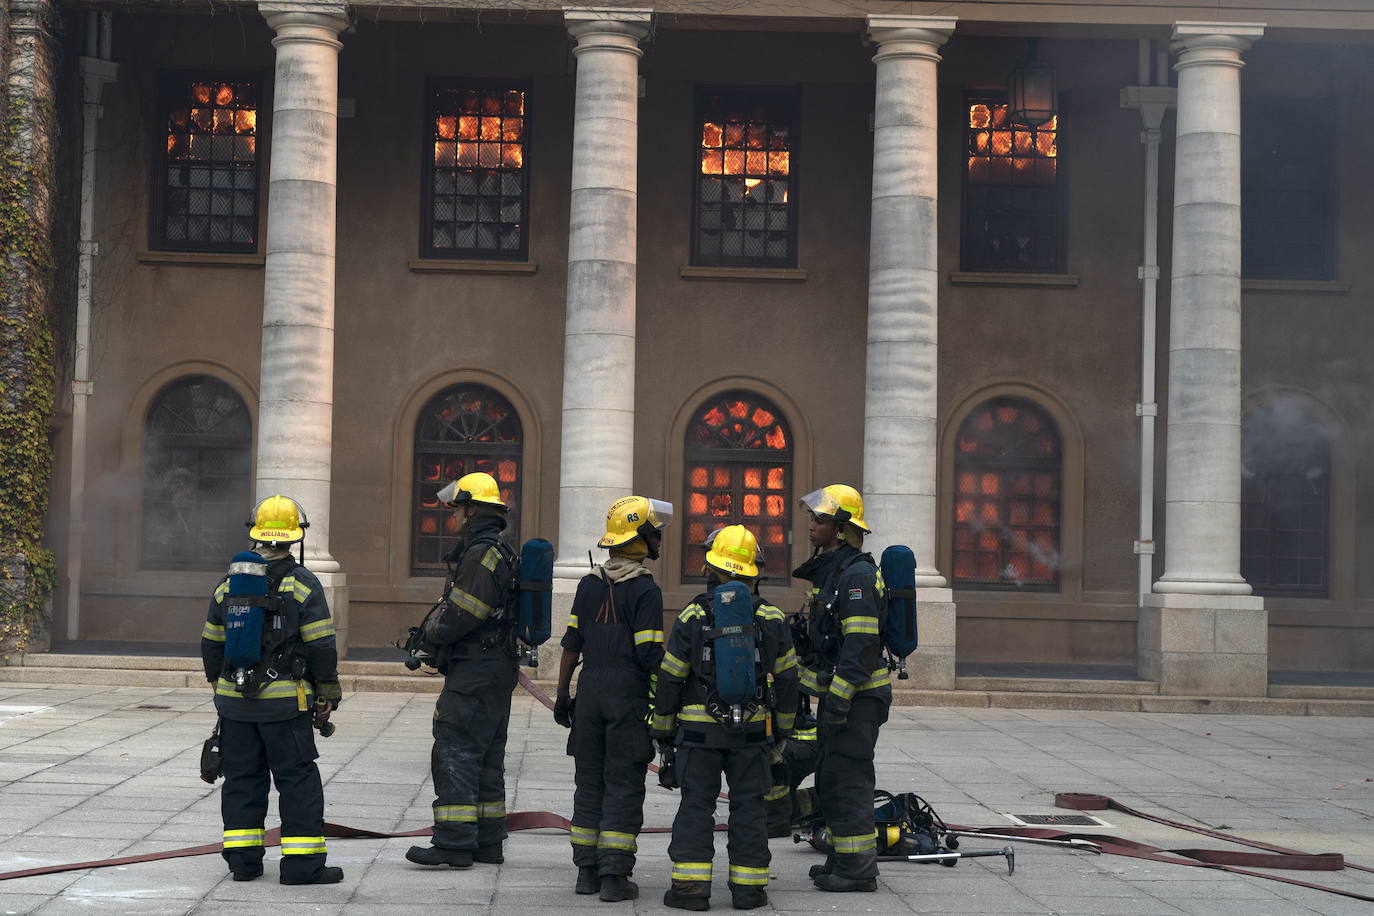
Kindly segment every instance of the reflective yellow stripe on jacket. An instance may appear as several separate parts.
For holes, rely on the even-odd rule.
[[[221,643],[226,641],[225,627],[207,621],[203,626],[202,635],[202,639]]]
[[[299,632],[303,642],[310,642],[337,634],[331,618],[322,619],[301,625]]]
[[[222,676],[216,682],[215,691],[216,695],[245,700],[297,699],[297,686],[302,686],[307,698],[314,696],[313,686],[307,681],[296,681],[285,677],[266,683],[259,692],[250,696],[240,693],[235,687],[234,683]]]
[[[718,720],[708,712],[703,704],[687,704],[678,714],[679,721],[712,724],[719,724]],[[760,723],[766,720],[770,714],[769,710],[764,707],[759,707],[748,714],[743,721],[747,724],[752,723]]]

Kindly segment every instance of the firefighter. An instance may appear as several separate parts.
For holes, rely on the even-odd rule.
[[[259,502],[247,524],[255,552],[265,562],[235,563],[215,587],[202,633],[201,652],[206,678],[214,685],[216,709],[220,717],[220,741],[224,782],[221,797],[224,857],[236,881],[250,881],[263,875],[264,831],[271,781],[277,786],[282,827],[279,883],[291,885],[330,884],[343,880],[342,868],[325,866],[324,799],[312,726],[324,724],[341,700],[334,625],[320,581],[291,555],[290,546],[303,541],[308,520],[296,501],[275,494]],[[242,573],[266,577],[266,597],[261,604],[263,625],[259,660],[250,671],[231,672],[226,664],[226,603],[231,598],[229,581]]]
[[[446,557],[451,573],[443,607],[427,623],[425,637],[440,649],[445,681],[434,712],[431,770],[436,792],[432,846],[410,846],[405,858],[416,864],[468,869],[475,862],[498,864],[504,861],[505,817],[504,759],[512,693],[518,677],[512,629],[515,615],[508,609],[516,555],[503,536],[507,510],[496,481],[488,473],[472,472],[438,491],[439,501],[454,508],[461,523],[459,542]]]
[[[799,790],[801,783],[815,772],[819,758],[817,721],[811,710],[809,697],[801,695],[793,733],[778,746],[779,755],[773,766],[773,786],[765,797],[768,807],[769,838],[790,836],[797,819],[811,815],[814,803],[814,789]]]
[[[756,588],[760,561],[756,536],[741,524],[716,531],[708,540],[704,571],[709,577],[708,591],[696,597],[677,617],[660,667],[651,732],[658,742],[676,742],[675,773],[682,792],[669,849],[672,864],[671,886],[663,898],[667,907],[699,911],[709,909],[714,847],[714,815],[723,772],[729,786],[729,885],[735,909],[752,909],[766,905],[770,863],[765,796],[772,784],[770,758],[775,752],[774,744],[792,733],[797,705],[797,660],[782,612],[756,595],[753,608],[759,703],[745,708],[741,727],[713,717],[715,685],[704,657],[713,620],[713,594],[718,586],[732,579]]]
[[[881,576],[870,555],[862,551],[863,538],[871,531],[864,522],[862,498],[856,489],[842,484],[827,486],[800,499],[810,514],[809,535],[814,554],[792,574],[810,582],[809,623],[810,652],[801,664],[802,691],[819,698],[819,762],[816,775],[817,796],[823,819],[833,835],[834,852],[825,863],[810,869],[814,884],[823,891],[875,891],[878,871],[873,806],[875,749],[880,726],[887,720],[892,698],[889,672],[883,653],[882,634],[887,618]]]
[[[638,886],[630,879],[635,863],[638,834],[642,825],[646,771],[654,750],[646,727],[652,682],[663,656],[662,593],[643,561],[658,558],[663,530],[673,518],[672,504],[630,495],[614,502],[607,511],[605,533],[597,545],[608,550],[608,559],[579,582],[564,638],[554,713],[557,724],[572,728],[567,748],[575,763],[575,787],[571,832],[577,894],[599,893],[602,901],[613,902],[638,898]],[[571,678],[580,658],[583,666],[575,705],[570,694]]]

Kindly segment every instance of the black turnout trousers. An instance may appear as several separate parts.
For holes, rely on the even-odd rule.
[[[765,796],[771,784],[771,769],[766,748],[761,746],[727,748],[680,744],[676,753],[676,769],[681,795],[679,808],[673,823],[669,854],[674,866],[675,877],[691,872],[684,865],[710,865],[714,854],[715,813],[723,772],[729,787],[728,852],[730,883],[766,887],[771,854],[768,845],[767,814]]]
[[[432,844],[437,847],[468,850],[500,843],[506,838],[504,764],[512,691],[516,682],[516,666],[508,659],[500,657],[491,659],[458,661],[458,672],[451,669],[445,687],[436,704],[431,761],[431,769],[436,795]]]
[[[641,670],[624,666],[609,666],[584,669],[580,676],[568,749],[575,762],[575,787],[572,822],[573,861],[577,867],[596,867],[599,875],[632,875],[637,849],[637,837],[642,826],[645,777],[654,752],[645,721],[648,707],[648,682]]]
[[[816,787],[822,815],[836,844],[836,850],[831,859],[832,873],[845,878],[870,878],[878,876],[873,799],[875,784],[874,755],[880,727],[888,719],[888,706],[879,698],[861,695],[854,698],[846,725],[838,728],[821,723],[819,730],[821,757],[816,773]],[[847,844],[853,851],[843,851]]]
[[[268,810],[270,782],[276,782],[283,838],[318,838],[323,849],[324,797],[320,775],[317,767],[312,715],[307,712],[284,721],[248,722],[222,718],[220,738],[224,781],[221,797],[223,823],[226,832],[262,830]],[[325,867],[325,853],[296,854],[284,842],[280,873],[282,879],[308,881]],[[232,871],[252,873],[259,870],[266,850],[259,844],[226,848],[222,854]]]

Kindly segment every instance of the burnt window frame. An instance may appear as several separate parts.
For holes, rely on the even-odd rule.
[[[176,69],[157,72],[153,147],[148,244],[152,251],[223,254],[257,254],[263,242],[263,164],[266,146],[265,141],[270,135],[270,106],[266,97],[268,86],[261,70],[212,70]],[[254,239],[252,243],[175,241],[167,239],[167,172],[169,165],[167,145],[167,126],[171,113],[185,97],[177,93],[189,92],[189,83],[202,82],[252,82],[257,88],[255,139],[253,205]]]
[[[422,463],[425,456],[444,455],[444,461],[460,458],[469,461],[488,459],[498,462],[504,459],[514,459],[516,475],[512,497],[504,500],[508,506],[506,534],[511,540],[518,540],[525,485],[525,422],[511,398],[497,388],[479,381],[467,381],[446,385],[426,399],[417,415],[410,433],[412,447],[410,467],[411,481],[408,489],[409,509],[409,567],[411,577],[443,576],[448,572],[444,563],[428,564],[420,562],[420,537],[440,539],[440,557],[458,538],[444,533],[443,527],[454,510],[443,507],[428,508],[423,504],[427,489],[436,491],[461,475],[447,475],[443,464],[436,480],[425,480]],[[507,409],[507,418],[513,418],[518,438],[514,443],[504,442],[485,443],[468,441],[461,444],[445,443],[441,440],[421,440],[421,433],[426,422],[446,400],[470,391],[480,393],[484,405],[495,400]],[[424,511],[435,512],[442,530],[436,535],[424,534],[420,529]],[[474,466],[463,470],[467,474],[480,469]],[[499,487],[505,488],[496,472]]]
[[[799,262],[799,219],[801,196],[798,166],[801,143],[801,86],[775,86],[696,84],[694,90],[691,148],[692,152],[691,233],[689,250],[690,264],[695,267],[732,268],[795,269]],[[788,254],[782,258],[717,255],[705,257],[700,253],[700,218],[702,203],[702,136],[707,114],[707,99],[712,95],[733,94],[779,100],[787,105],[789,114],[788,129]]]
[[[1053,264],[1049,266],[1034,265],[1027,267],[975,259],[969,243],[971,236],[969,195],[971,186],[968,163],[972,128],[969,124],[969,108],[975,104],[1009,104],[1005,90],[987,89],[967,89],[961,94],[960,123],[961,139],[959,165],[961,179],[959,261],[961,271],[973,273],[1040,274],[1059,275],[1067,272],[1068,250],[1067,163],[1064,125],[1065,113],[1061,95],[1056,98],[1055,157],[1055,181],[1053,187],[1055,238],[1053,249]],[[1009,185],[989,185],[971,187],[1013,187]]]
[[[774,399],[760,392],[744,388],[732,388],[706,397],[697,404],[683,433],[683,487],[681,571],[680,580],[683,584],[702,584],[707,579],[699,572],[704,554],[700,540],[690,537],[691,523],[702,518],[711,519],[704,536],[721,527],[742,523],[757,536],[766,562],[759,579],[760,584],[786,586],[791,582],[788,566],[792,541],[792,508],[795,497],[796,452],[793,425]],[[724,405],[733,399],[746,400],[756,409],[762,408],[772,413],[775,425],[780,425],[788,441],[783,449],[762,448],[758,449],[703,446],[691,441],[693,430],[712,408]],[[751,488],[743,486],[743,470],[750,465],[766,466],[771,465],[784,467],[783,514],[776,523],[781,525],[784,537],[783,545],[767,544],[762,536],[762,522],[752,525],[743,512],[743,497],[747,491],[766,491],[767,487]],[[700,488],[692,486],[691,471],[694,464],[705,466],[709,471],[720,465],[732,465],[730,514],[723,516],[699,516],[691,512],[691,493]],[[707,490],[722,489],[708,485]]]
[[[1338,159],[1337,144],[1340,122],[1336,99],[1243,96],[1242,100],[1241,167],[1242,277],[1248,280],[1329,281],[1335,278]],[[1255,194],[1276,197],[1304,195],[1312,199],[1314,215],[1308,222],[1320,229],[1320,263],[1298,264],[1294,261],[1283,262],[1272,268],[1273,260],[1261,261],[1253,248],[1261,223],[1291,227],[1297,221],[1290,217],[1267,220],[1256,219],[1257,205]],[[1311,188],[1257,186],[1253,163],[1262,156],[1256,146],[1263,138],[1256,133],[1256,123],[1300,139],[1319,132],[1324,136],[1313,147],[1320,154],[1304,161],[1303,174],[1310,174],[1309,165],[1320,164],[1325,171]],[[1281,231],[1266,239],[1275,250],[1290,252],[1293,235]],[[1282,127],[1276,126],[1295,114],[1314,119],[1311,123]],[[1274,208],[1289,213],[1291,208],[1283,206]]]
[[[531,227],[532,185],[531,150],[533,131],[532,81],[524,79],[472,78],[431,76],[426,78],[421,125],[420,159],[421,181],[419,256],[421,260],[446,260],[527,262],[529,258]],[[436,103],[438,93],[445,90],[467,90],[484,90],[495,89],[520,91],[524,93],[523,121],[521,138],[522,214],[520,247],[514,250],[471,248],[436,248],[433,243],[434,209],[434,171],[435,118],[438,114]]]
[[[1247,476],[1242,474],[1240,509],[1241,572],[1254,594],[1262,597],[1327,599],[1331,597],[1333,497],[1334,443],[1330,435],[1323,431],[1304,444],[1310,449],[1318,441],[1323,473],[1317,479],[1303,473],[1295,464],[1284,468],[1272,466],[1254,470]],[[1295,506],[1276,506],[1271,502],[1275,488],[1294,484],[1299,477],[1309,481],[1320,480],[1318,499]],[[1320,584],[1310,585],[1299,582],[1277,583],[1273,581],[1275,568],[1282,561],[1297,562],[1301,580],[1304,561],[1319,562]],[[1297,556],[1279,554],[1276,543],[1286,534],[1296,537],[1300,543],[1308,535],[1319,535],[1319,557],[1304,556],[1301,545]],[[1279,511],[1285,508],[1297,510],[1299,518],[1297,527],[1281,528]],[[1256,413],[1252,410],[1242,420],[1242,456],[1250,454],[1247,439],[1254,427],[1246,424]],[[1283,443],[1277,443],[1266,451],[1266,458],[1273,460],[1292,447]],[[1263,578],[1253,575],[1255,561],[1264,563],[1266,574]],[[1265,551],[1258,552],[1252,549],[1257,536],[1265,539]],[[1310,525],[1304,524],[1309,509],[1318,515],[1317,523]],[[1251,498],[1257,486],[1264,486],[1264,499]],[[1263,525],[1255,524],[1261,512],[1265,517]]]
[[[1065,436],[1061,425],[1050,410],[1033,398],[1025,395],[1011,394],[987,398],[974,405],[961,420],[953,435],[954,452],[950,520],[950,586],[959,590],[1016,593],[1061,593],[1063,584],[1062,572],[1065,536]],[[1040,474],[1053,470],[1054,476],[1054,517],[1052,525],[1053,549],[1057,560],[1052,582],[1038,581],[1019,584],[1013,581],[990,582],[983,578],[959,576],[958,565],[961,549],[958,545],[960,525],[958,514],[961,499],[960,472],[986,473],[995,472],[1004,481],[1017,472]],[[989,461],[980,459],[973,467],[961,463],[960,435],[981,410],[994,411],[1004,405],[1023,411],[1028,409],[1049,426],[1055,438],[1056,451],[1053,458],[1037,458],[1032,455],[1008,456]],[[998,520],[997,524],[1007,531],[998,535],[999,581],[1004,560],[1010,564],[1010,518]],[[1008,507],[1014,496],[999,492],[996,497],[1000,505]],[[1027,523],[1014,528],[1051,527]],[[1051,498],[1032,495],[1032,501]],[[977,547],[962,549],[978,553]]]
[[[149,401],[142,421],[140,462],[139,569],[153,571],[207,571],[221,569],[235,550],[228,544],[205,547],[205,554],[187,558],[156,556],[149,539],[149,528],[156,523],[149,504],[167,504],[175,499],[164,480],[152,481],[150,462],[159,445],[196,450],[195,481],[201,481],[206,450],[241,452],[246,465],[241,478],[241,490],[233,499],[221,501],[219,505],[228,506],[228,519],[219,531],[231,542],[238,533],[243,543],[247,544],[247,531],[239,526],[250,512],[253,487],[254,418],[244,397],[224,379],[204,372],[198,372],[177,377],[164,384]],[[241,416],[246,428],[239,437],[214,435],[201,431],[182,433],[155,430],[153,424],[166,399],[179,389],[209,382],[236,401],[236,410],[220,417]],[[195,533],[204,532],[202,488],[195,490]],[[224,474],[215,479],[233,480],[237,475]]]

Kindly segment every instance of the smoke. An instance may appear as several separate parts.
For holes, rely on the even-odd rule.
[[[1242,426],[1242,480],[1249,482],[1275,476],[1306,481],[1314,495],[1330,476],[1331,456],[1330,430],[1320,417],[1309,399],[1296,393],[1287,392],[1271,395],[1244,415]]]

